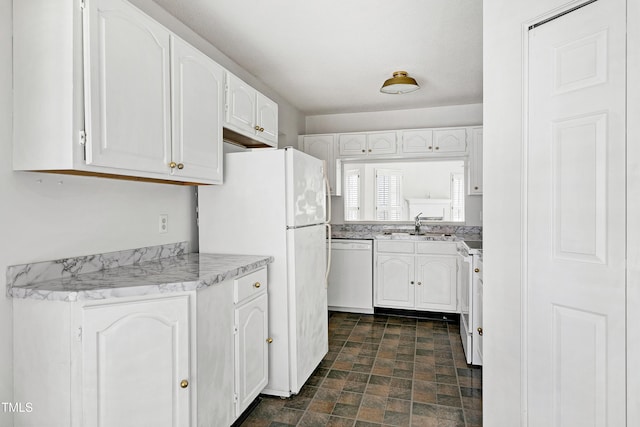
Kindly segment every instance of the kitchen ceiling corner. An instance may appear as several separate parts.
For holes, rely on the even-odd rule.
[[[250,0],[228,1],[194,0],[154,0],[158,4],[210,42],[242,67],[274,90],[307,115],[421,108],[482,102],[482,0],[402,0],[398,1],[364,0],[330,0],[310,2],[291,0]],[[396,97],[390,97],[379,92],[380,84],[396,70],[411,70],[411,76],[420,82],[422,90]]]

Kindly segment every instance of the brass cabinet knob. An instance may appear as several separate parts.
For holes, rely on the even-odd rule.
[[[187,388],[189,384],[188,380],[184,379],[180,382],[180,387],[184,389],[185,388]]]
[[[254,125],[254,129],[257,131],[261,130],[260,129],[260,126],[256,125],[255,127]]]
[[[474,189],[477,190],[480,188],[476,186],[475,185]]]
[[[362,149],[362,152],[364,153],[367,151],[364,149]]]
[[[417,282],[417,285],[421,286],[423,284],[421,282]]]
[[[428,149],[430,150],[434,147],[431,146],[429,146]]]
[[[474,271],[474,272],[479,273],[480,271],[480,269],[479,268],[475,268]]]
[[[368,152],[372,152],[372,149],[368,149]]]
[[[262,127],[260,127],[259,131],[262,132],[264,132],[264,128]]]
[[[178,163],[177,166],[178,169],[182,170],[184,168],[184,164],[180,163]]]
[[[174,168],[178,165],[176,163],[172,161],[172,162],[169,163],[169,167],[173,169]]]
[[[261,283],[260,282],[256,282],[253,284],[254,288],[259,288],[261,287]]]
[[[413,286],[414,282],[415,281],[410,281],[410,285],[411,283]]]
[[[269,345],[270,344],[273,342],[273,339],[271,338],[267,338],[266,341]]]
[[[439,147],[437,146],[434,148],[437,150],[439,150]]]
[[[482,327],[478,327],[477,330],[478,334],[481,336],[483,335],[483,331]]]

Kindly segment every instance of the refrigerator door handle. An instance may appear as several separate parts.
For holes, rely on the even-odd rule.
[[[331,265],[331,224],[327,222],[326,224],[328,240],[327,247],[327,265],[325,279],[325,288],[328,288],[328,279],[330,271]]]
[[[327,202],[325,206],[326,211],[325,212],[325,219],[326,223],[330,223],[331,219],[331,201],[330,186],[329,181],[326,175],[326,173],[323,177],[325,185],[326,192],[325,197],[326,195]]]

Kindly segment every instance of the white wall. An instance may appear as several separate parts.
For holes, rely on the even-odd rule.
[[[483,104],[468,104],[441,107],[401,110],[370,112],[320,115],[306,117],[306,134],[368,131],[418,128],[481,125],[483,121]]]
[[[0,214],[0,325],[0,402],[12,402],[12,318],[11,301],[4,296],[6,266],[12,265],[182,241],[190,241],[192,249],[197,250],[197,229],[195,225],[195,189],[191,187],[23,172],[13,172],[11,163],[12,153],[12,0],[0,0],[0,199],[3,205]],[[176,32],[279,103],[281,139],[288,145],[296,145],[299,131],[304,128],[304,117],[295,109],[181,24],[170,17],[149,0],[136,0],[136,4],[143,6]],[[169,215],[169,231],[165,234],[158,234],[158,217],[161,213]],[[12,417],[0,409],[0,427],[12,426]]]

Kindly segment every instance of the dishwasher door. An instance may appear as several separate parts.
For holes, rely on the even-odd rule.
[[[332,260],[328,283],[327,297],[329,310],[370,314],[374,312],[373,305],[373,267],[372,240],[352,240],[334,239],[331,243]]]

